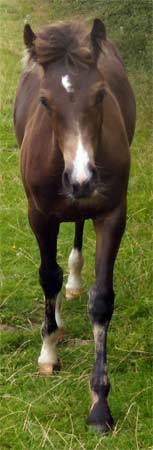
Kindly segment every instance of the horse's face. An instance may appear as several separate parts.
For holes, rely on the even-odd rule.
[[[55,67],[48,67],[43,78],[40,91],[40,101],[43,105],[50,116],[51,125],[59,148],[63,155],[64,162],[63,185],[67,192],[69,194],[76,198],[85,197],[93,194],[96,188],[97,178],[97,174],[95,164],[97,147],[101,132],[102,118],[102,103],[105,92],[103,83],[100,74],[94,65],[89,69],[82,68],[77,72],[72,70],[67,73],[65,69],[58,65]]]
[[[42,33],[35,35],[28,24],[24,30],[24,40],[29,54],[32,61],[36,61],[44,70],[40,86],[40,100],[50,117],[51,128],[54,136],[59,148],[63,155],[64,162],[63,185],[67,192],[76,198],[89,196],[94,193],[96,186],[97,178],[97,174],[95,165],[98,142],[100,138],[102,119],[102,103],[105,92],[102,77],[97,68],[97,62],[100,49],[101,40],[106,38],[105,29],[102,23],[99,19],[95,19],[92,30],[90,34],[82,35],[81,29],[74,29],[74,25],[66,27],[62,35],[59,27],[51,27],[48,32]],[[69,60],[65,60],[65,55],[69,56]]]

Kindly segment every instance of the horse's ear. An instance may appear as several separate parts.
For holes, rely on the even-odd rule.
[[[94,56],[97,58],[101,49],[101,41],[106,39],[106,30],[104,25],[102,21],[101,20],[96,18],[94,21],[92,30],[91,31],[91,39],[92,47],[94,52]]]
[[[24,42],[26,46],[29,50],[32,49],[34,41],[36,38],[36,36],[32,30],[29,24],[26,24],[24,28]]]

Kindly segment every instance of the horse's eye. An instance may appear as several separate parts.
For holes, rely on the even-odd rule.
[[[51,107],[49,103],[47,98],[44,96],[40,96],[40,98],[39,99],[41,104],[50,112],[51,112]]]
[[[102,103],[104,97],[106,92],[105,89],[102,89],[97,93],[96,98],[96,103],[98,106],[101,102]]]
[[[48,106],[48,102],[46,98],[46,97],[41,96],[40,99],[39,99],[41,104],[46,107]]]

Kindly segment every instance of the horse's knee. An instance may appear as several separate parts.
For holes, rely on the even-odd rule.
[[[88,304],[89,316],[92,323],[98,323],[102,325],[103,324],[110,321],[113,313],[114,307],[114,296],[115,298],[114,292],[111,288],[111,290],[107,290],[99,289],[95,284],[91,289],[89,293],[89,302]]]
[[[58,293],[61,289],[63,281],[63,272],[60,266],[56,265],[56,267],[52,269],[48,268],[47,269],[40,266],[39,272],[39,276],[40,284],[42,287],[44,291],[46,299],[47,298],[52,298],[56,295],[58,294]]]

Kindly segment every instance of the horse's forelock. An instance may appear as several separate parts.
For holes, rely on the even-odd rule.
[[[37,34],[34,45],[35,45],[36,59],[39,64],[45,65],[46,63],[50,63],[60,61],[68,62],[74,65],[85,65],[89,66],[92,62],[92,56],[89,41],[89,34],[87,30],[83,25],[76,22],[65,24],[61,24],[61,23],[49,26],[41,32]]]

